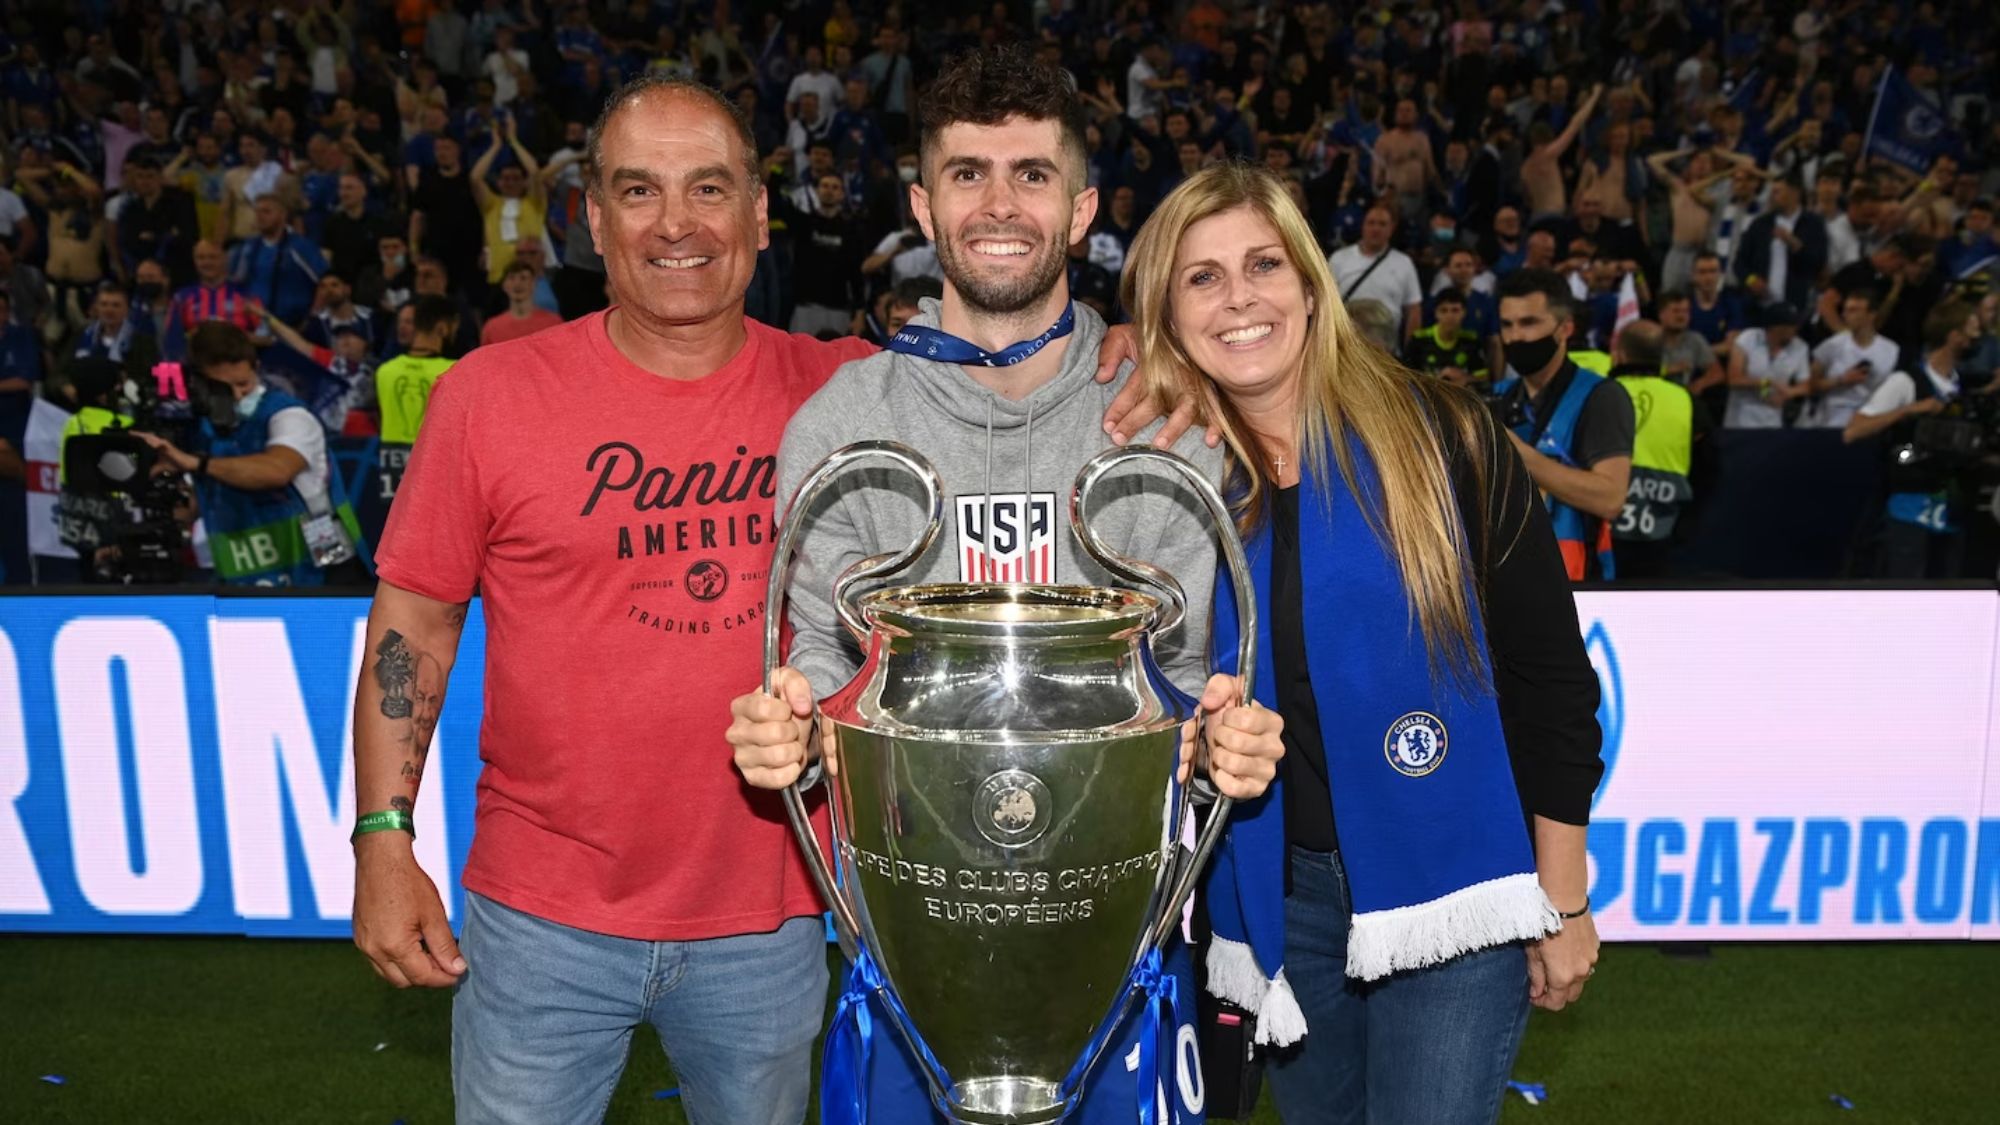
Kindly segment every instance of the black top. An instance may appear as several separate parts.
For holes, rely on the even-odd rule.
[[[1442,436],[1477,581],[1500,718],[1523,814],[1575,825],[1588,824],[1591,800],[1603,770],[1596,713],[1600,688],[1584,648],[1571,591],[1546,510],[1523,465],[1496,419],[1481,411],[1486,465],[1480,466],[1454,427],[1445,426]],[[1287,753],[1281,764],[1289,843],[1319,851],[1333,850],[1333,823],[1324,752],[1304,654],[1298,537],[1298,488],[1279,490],[1273,507],[1272,620],[1273,667]]]
[[[1299,486],[1277,490],[1270,511],[1273,532],[1270,613],[1277,705],[1284,724],[1282,738],[1286,754],[1282,760],[1287,838],[1291,844],[1323,853],[1336,850],[1328,771],[1305,648],[1299,536]]]

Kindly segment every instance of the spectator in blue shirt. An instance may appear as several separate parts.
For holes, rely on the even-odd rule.
[[[77,358],[91,357],[123,362],[137,337],[151,335],[151,318],[135,318],[131,316],[131,304],[126,290],[115,282],[106,282],[98,288],[92,307],[92,319],[78,336],[72,354]]]
[[[593,60],[601,67],[606,61],[606,50],[603,38],[590,23],[589,7],[584,4],[575,4],[566,13],[563,25],[556,32],[555,45],[564,62],[563,79],[565,85],[583,86],[584,64]]]
[[[1995,204],[1991,199],[1981,198],[1971,203],[1964,214],[1959,232],[1939,244],[1937,254],[1939,271],[1947,281],[1957,281],[2000,263],[2000,243],[1995,240]]]
[[[1718,348],[1720,354],[1726,354],[1728,344],[1738,330],[1747,326],[1739,293],[1723,287],[1723,270],[1720,256],[1711,251],[1696,255],[1691,275],[1692,281],[1689,322],[1689,328]]]
[[[257,234],[236,244],[229,253],[228,272],[229,280],[288,324],[300,324],[312,307],[316,289],[328,266],[317,245],[290,230],[290,213],[281,197],[266,193],[253,202]]]
[[[834,113],[830,136],[836,146],[837,153],[842,159],[859,158],[861,168],[865,169],[876,162],[888,167],[892,162],[891,153],[884,133],[868,103],[867,85],[861,78],[849,78],[845,84],[845,103]]]
[[[13,380],[38,381],[41,377],[41,352],[37,332],[33,327],[16,322],[13,318],[13,302],[7,289],[0,286],[0,393],[28,390],[25,386],[11,386]]]

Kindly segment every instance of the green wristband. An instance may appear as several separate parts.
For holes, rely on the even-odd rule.
[[[363,835],[388,830],[400,830],[415,836],[413,818],[409,813],[399,810],[390,809],[362,814],[357,819],[355,828],[350,838],[351,842]]]

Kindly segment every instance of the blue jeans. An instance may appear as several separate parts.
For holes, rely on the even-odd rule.
[[[1274,1099],[1286,1125],[1480,1125],[1496,1122],[1530,1011],[1525,953],[1521,945],[1506,945],[1464,955],[1440,965],[1362,985],[1344,975],[1352,911],[1346,876],[1338,855],[1295,849],[1291,853],[1293,891],[1286,903],[1285,972],[1305,1015],[1309,1034],[1296,1047],[1274,1054],[1267,1071]]]
[[[632,1033],[640,1023],[652,1023],[679,1078],[683,1106],[692,1125],[796,1125],[804,1119],[809,1091],[812,1046],[821,1024],[828,984],[824,922],[818,917],[793,918],[774,932],[695,941],[659,942],[613,937],[562,926],[468,892],[462,948],[468,966],[453,1003],[452,1071],[459,1125],[555,1125],[601,1121],[625,1064]]]

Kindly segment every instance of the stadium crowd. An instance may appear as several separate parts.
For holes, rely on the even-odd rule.
[[[1071,293],[1116,321],[1126,253],[1153,208],[1189,174],[1213,160],[1254,160],[1277,171],[1311,218],[1352,312],[1410,366],[1491,396],[1533,447],[1551,424],[1545,385],[1512,395],[1502,305],[1508,285],[1572,327],[1566,351],[1581,369],[1614,376],[1551,458],[1575,469],[1624,459],[1634,467],[1629,502],[1587,508],[1640,573],[1660,573],[1675,511],[1713,484],[1715,429],[1819,429],[1908,443],[1927,416],[1963,414],[2000,367],[1999,236],[2000,124],[1989,108],[2000,57],[1990,10],[1975,1],[1353,0],[1337,3],[1098,0],[927,6],[887,2],[292,0],[29,0],[11,5],[0,48],[0,562],[7,582],[72,582],[117,573],[121,516],[72,498],[60,450],[65,437],[166,415],[188,383],[156,365],[181,363],[227,387],[255,440],[187,452],[185,434],[148,442],[168,469],[197,479],[167,519],[216,518],[232,497],[298,484],[307,508],[348,528],[272,565],[226,565],[201,535],[186,574],[244,581],[308,581],[366,547],[344,492],[390,491],[437,377],[468,350],[591,313],[611,300],[584,213],[591,124],[611,90],[639,73],[682,72],[721,88],[751,121],[768,181],[772,238],[750,287],[749,314],[798,332],[885,340],[942,284],[937,255],[912,217],[907,187],[919,177],[912,110],[939,62],[962,48],[1024,38],[1070,71],[1089,114],[1090,176],[1103,201],[1094,227],[1069,250]],[[1951,484],[1892,484],[1888,521],[1920,529],[1913,574],[1950,572]],[[361,490],[343,486],[333,452],[372,439],[375,464]],[[1644,434],[1669,386],[1686,392],[1656,416],[1686,432]],[[62,527],[59,541],[19,534],[31,520]]]

